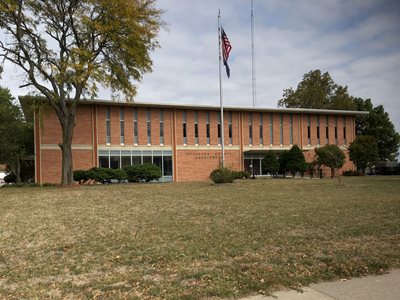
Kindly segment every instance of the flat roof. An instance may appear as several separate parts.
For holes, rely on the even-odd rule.
[[[188,109],[211,110],[220,110],[220,105],[183,104],[179,103],[142,102],[130,101],[132,102],[100,99],[80,99],[80,105],[91,105],[95,104],[100,105],[113,105],[117,106],[140,107],[168,108],[177,109]],[[321,109],[299,108],[276,108],[256,106],[257,107],[247,106],[236,106],[224,105],[225,110],[233,111],[266,112],[289,113],[302,113],[342,115],[365,115],[369,113],[366,111],[337,110]],[[34,99],[45,99],[40,97],[24,96],[19,96],[19,99],[24,112],[27,111],[28,102]]]

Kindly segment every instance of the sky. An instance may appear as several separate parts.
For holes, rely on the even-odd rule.
[[[296,88],[305,73],[317,69],[329,73],[336,83],[348,86],[349,95],[365,98],[371,98],[374,105],[383,104],[398,132],[400,128],[400,1],[394,0],[267,0],[253,0],[254,4],[256,95],[256,107],[277,107],[278,100],[282,98],[283,90],[290,87]],[[246,106],[252,105],[250,0],[158,0],[157,6],[165,11],[163,18],[167,25],[160,31],[159,40],[161,47],[152,53],[153,65],[153,72],[144,76],[142,81],[137,83],[138,93],[135,102],[152,102],[185,103],[219,105],[218,49],[217,18],[219,8],[221,12],[221,21],[232,46],[229,62],[231,73],[229,80],[223,72],[223,97],[225,105]],[[26,94],[27,90],[17,88],[23,80],[16,67],[6,64],[0,85],[10,88],[14,96]],[[104,99],[110,99],[110,92],[102,89],[98,96]]]

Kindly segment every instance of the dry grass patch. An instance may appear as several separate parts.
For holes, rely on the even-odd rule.
[[[236,297],[252,293],[269,292],[281,287],[297,288],[315,281],[380,273],[390,268],[400,268],[400,177],[366,177],[362,178],[343,178],[341,186],[334,180],[250,180],[219,186],[208,183],[190,183],[113,185],[68,189],[52,188],[34,189],[0,189],[0,298],[18,299],[23,298],[70,298],[189,299]]]

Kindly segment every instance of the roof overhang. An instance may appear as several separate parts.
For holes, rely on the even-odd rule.
[[[174,109],[188,109],[211,110],[220,110],[220,105],[207,105],[191,104],[169,103],[140,102],[130,101],[131,102],[123,101],[96,99],[83,99],[79,101],[81,105],[107,105],[114,106],[141,107],[167,108]],[[285,113],[319,114],[328,115],[368,115],[367,111],[336,110],[300,108],[280,108],[260,107],[238,106],[230,106],[228,105],[223,108],[228,111],[237,111],[260,112]],[[29,112],[33,102],[45,102],[45,99],[41,97],[27,96],[20,96],[19,99],[24,112]]]

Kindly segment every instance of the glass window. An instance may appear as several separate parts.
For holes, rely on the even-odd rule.
[[[162,156],[153,156],[153,164],[159,166],[159,167],[162,171]]]
[[[194,126],[195,144],[197,145],[199,144],[198,127],[198,113],[196,110],[194,113]]]
[[[131,157],[129,156],[122,156],[121,159],[122,168],[129,166],[131,166]]]
[[[290,145],[293,145],[293,114],[290,114],[290,125],[289,123],[290,131]]]
[[[122,107],[120,107],[120,143],[123,144],[124,144],[125,140],[124,142],[124,108]]]
[[[134,121],[134,144],[138,145],[138,113],[136,108],[134,111],[134,119],[133,117]]]
[[[326,119],[326,144],[329,144],[329,117],[327,114]]]
[[[172,157],[170,156],[164,156],[163,159],[163,168],[164,168],[163,172],[164,176],[172,176]]]
[[[143,164],[150,164],[154,163],[152,161],[152,156],[143,156]]]
[[[163,145],[164,143],[164,118],[163,109],[160,109],[160,144]]]
[[[273,145],[273,113],[271,113],[270,116],[270,145]]]
[[[338,142],[338,138],[337,125],[337,116],[335,116],[335,125],[334,129],[335,133],[335,143],[337,146]]]
[[[343,133],[344,145],[346,145],[346,116],[343,116]]]
[[[151,145],[151,113],[150,109],[147,109],[146,111],[146,115],[147,131],[147,144]]]
[[[206,131],[207,145],[211,144],[210,143],[210,114],[208,111],[206,114]]]
[[[233,144],[232,137],[232,112],[229,112],[228,114],[228,118],[229,134],[229,144],[231,145]]]
[[[248,118],[249,118],[249,144],[252,145],[253,143],[253,139],[252,124],[252,112],[249,112]]]
[[[317,131],[317,144],[320,145],[320,118],[318,114],[317,116],[317,129],[316,127]]]
[[[106,143],[109,144],[111,143],[111,136],[110,119],[110,107],[106,107]]]
[[[141,165],[142,163],[141,156],[132,156],[132,165]]]
[[[187,118],[186,115],[186,111],[183,111],[182,114],[182,120],[183,136],[183,144],[186,145],[187,143],[187,129],[186,122]]]
[[[283,115],[281,112],[280,117],[280,145],[283,145]]]
[[[219,111],[217,114],[217,124],[218,140],[218,144],[221,145],[221,114]]]
[[[308,113],[307,120],[307,125],[308,123],[307,129],[308,145],[311,145],[311,133],[310,120],[310,116]]]
[[[99,167],[104,168],[109,168],[109,156],[99,156]]]
[[[260,120],[259,131],[260,145],[263,145],[263,113],[260,113]]]
[[[110,168],[115,169],[121,168],[120,167],[120,156],[110,156]]]

